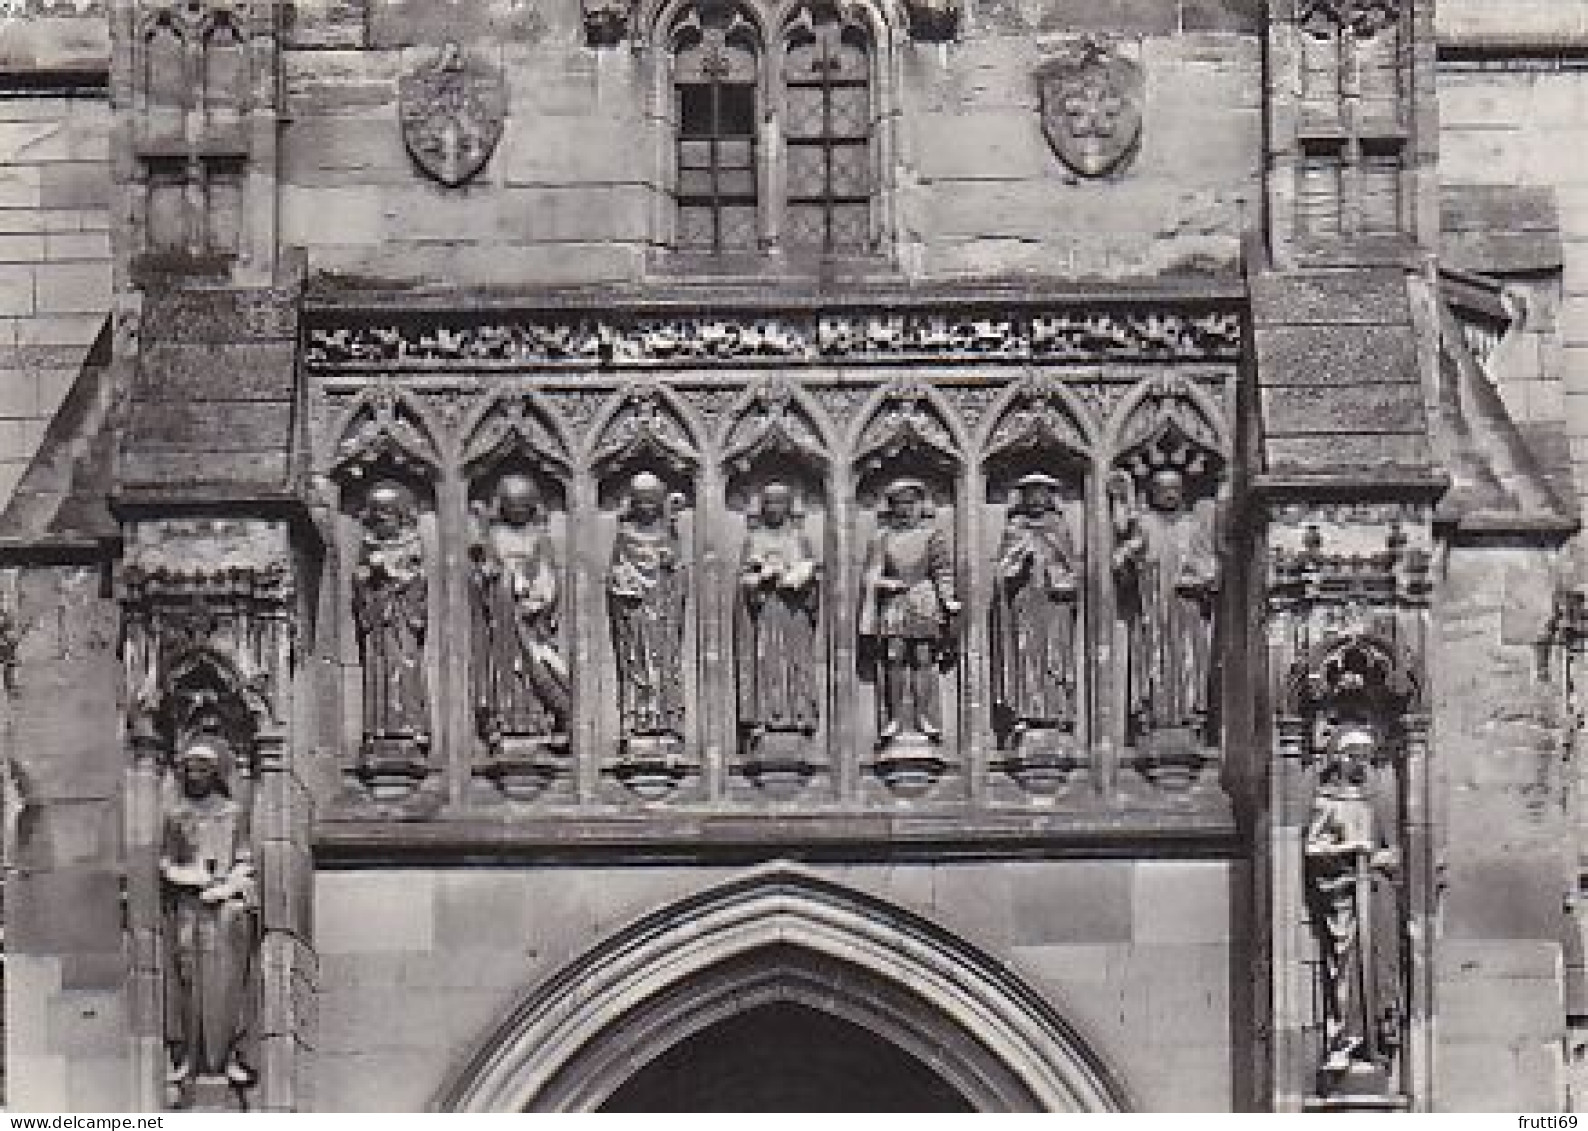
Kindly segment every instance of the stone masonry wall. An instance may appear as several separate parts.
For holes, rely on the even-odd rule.
[[[639,279],[656,259],[668,216],[662,169],[674,159],[664,119],[670,94],[659,81],[656,49],[585,47],[575,0],[524,9],[496,0],[469,0],[451,9],[444,29],[417,4],[376,4],[358,27],[301,26],[284,61],[287,124],[282,135],[282,242],[307,248],[311,272],[359,284],[535,287]],[[1261,5],[1251,0],[1152,0],[1103,5],[1076,0],[978,5],[957,43],[915,44],[901,34],[885,102],[897,108],[897,122],[880,130],[891,147],[899,266],[911,277],[1022,275],[1121,277],[1235,269],[1242,226],[1253,221],[1261,164]],[[1092,182],[1069,175],[1042,137],[1036,70],[1065,37],[1081,32],[1105,33],[1139,58],[1147,75],[1141,152],[1123,172]],[[445,190],[417,170],[403,146],[396,102],[398,77],[432,58],[442,37],[464,27],[481,29],[467,50],[504,68],[510,94],[505,130],[489,165],[471,185]]]
[[[0,18],[0,71],[36,80],[11,90],[0,90],[0,508],[10,498],[48,424],[76,376],[110,309],[111,280],[109,143],[112,113],[102,89],[77,84],[97,67],[102,73],[108,54],[108,29],[104,18],[49,17],[31,14]]]
[[[592,868],[323,871],[316,878],[315,920],[320,972],[315,1110],[421,1110],[520,997],[595,942],[651,910],[730,877],[732,870],[707,867]],[[1140,1110],[1229,1111],[1233,1101],[1230,1023],[1230,865],[1218,862],[1003,862],[907,866],[855,865],[820,868],[827,877],[920,913],[1001,959],[1048,998],[1118,1077]]]
[[[25,1111],[125,1111],[133,1108],[131,1046],[121,905],[122,784],[119,617],[98,570],[87,566],[0,571],[0,588],[22,631],[10,688],[0,693],[0,744],[8,758],[7,875],[5,886],[5,1012],[8,1108]]]

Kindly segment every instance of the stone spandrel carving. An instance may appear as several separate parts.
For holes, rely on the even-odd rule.
[[[686,715],[683,672],[684,630],[688,596],[688,570],[675,516],[683,501],[654,473],[642,471],[632,477],[612,550],[606,586],[616,672],[623,760],[632,766],[654,767],[660,772],[674,765],[682,751]]]
[[[566,747],[571,701],[570,674],[559,644],[560,572],[552,541],[543,524],[543,504],[540,491],[530,476],[508,472],[497,481],[490,506],[478,506],[469,552],[469,576],[471,604],[473,704],[478,733],[490,752],[490,769],[510,795],[529,789],[550,769],[547,757]]]
[[[956,592],[952,548],[946,535],[933,524],[930,491],[922,480],[908,477],[895,480],[885,488],[878,529],[867,547],[863,570],[859,631],[876,673],[878,689],[878,748],[884,758],[936,757],[931,750],[942,743],[944,732],[940,667],[956,653],[957,621],[963,606]]]
[[[358,558],[352,580],[352,601],[362,669],[364,746],[362,771],[376,791],[401,790],[424,775],[431,730],[426,658],[429,594],[424,548],[412,489],[390,478],[372,483],[365,498]]]
[[[158,864],[162,895],[165,942],[165,1037],[168,1051],[167,1100],[175,1108],[223,1109],[244,1107],[244,1093],[257,1079],[247,1053],[256,1014],[254,968],[259,936],[258,905],[247,815],[227,786],[227,767],[234,757],[223,736],[205,728],[184,739],[174,759],[174,778],[163,818]]]
[[[1182,784],[1200,762],[1213,704],[1215,607],[1222,580],[1218,545],[1215,501],[1190,497],[1186,468],[1161,465],[1149,469],[1137,480],[1126,472],[1115,472],[1109,483],[1115,532],[1114,568],[1127,639],[1125,670],[1127,717],[1134,741],[1161,781]]]
[[[1303,845],[1308,909],[1319,948],[1323,1014],[1323,1048],[1319,1068],[1320,1090],[1325,1096],[1382,1096],[1389,1093],[1404,1031],[1403,910],[1400,887],[1403,866],[1394,770],[1383,757],[1381,740],[1367,724],[1341,725],[1326,743]]]
[[[1047,744],[1054,732],[1073,732],[1077,710],[1075,660],[1080,562],[1069,525],[1057,502],[1064,484],[1047,474],[1030,473],[1015,482],[1015,494],[995,556],[991,630],[994,718],[1002,744],[1014,748]]]
[[[758,764],[802,767],[807,761],[806,746],[819,725],[825,666],[817,648],[821,597],[821,560],[803,529],[796,491],[789,484],[775,480],[762,488],[740,555],[735,625],[739,722],[744,752]]]

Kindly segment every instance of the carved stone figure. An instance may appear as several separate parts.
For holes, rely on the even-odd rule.
[[[619,699],[621,731],[627,753],[636,754],[649,747],[676,747],[682,739],[685,716],[683,681],[683,643],[687,594],[687,575],[674,515],[675,504],[662,480],[648,471],[634,475],[612,550],[607,587]]]
[[[469,551],[472,622],[474,709],[480,735],[498,756],[519,739],[566,735],[570,706],[569,672],[558,647],[559,575],[551,540],[541,526],[542,500],[534,482],[526,475],[506,474],[496,483],[493,508],[480,510]]]
[[[254,1018],[252,973],[258,934],[254,866],[244,810],[230,797],[223,768],[227,759],[223,739],[199,734],[179,751],[175,764],[178,793],[164,816],[159,861],[166,927],[165,1027],[170,1060],[167,1084],[173,1106],[213,1107],[255,1080],[255,1071],[245,1060],[244,1045]]]
[[[1039,73],[1042,127],[1051,148],[1063,164],[1078,176],[1094,178],[1116,171],[1128,164],[1140,145],[1145,83],[1141,67],[1101,40],[1084,36]]]
[[[380,480],[370,487],[363,517],[364,531],[357,565],[353,577],[353,603],[362,660],[364,728],[367,745],[428,745],[430,731],[425,660],[428,596],[423,547],[413,497],[408,488],[392,480]]]
[[[1120,588],[1120,607],[1128,627],[1127,669],[1128,705],[1133,731],[1162,755],[1176,747],[1174,757],[1187,756],[1204,741],[1213,690],[1214,603],[1221,583],[1213,500],[1194,503],[1188,498],[1184,473],[1168,466],[1151,472],[1146,485],[1147,504],[1144,508],[1132,500],[1129,477],[1119,472],[1111,483],[1117,543],[1113,560]]]
[[[1077,612],[1077,558],[1067,521],[1057,506],[1056,493],[1062,485],[1049,475],[1031,474],[1019,479],[997,552],[991,627],[994,711],[999,730],[1015,745],[1031,729],[1073,729],[1075,717],[1074,643]]]
[[[1389,1090],[1394,1061],[1401,1044],[1404,1013],[1401,936],[1403,928],[1398,886],[1401,867],[1394,788],[1378,788],[1375,779],[1388,771],[1376,765],[1378,743],[1369,727],[1344,725],[1327,745],[1304,842],[1306,889],[1313,928],[1319,944],[1324,1016],[1324,1048],[1320,1072],[1325,1093],[1381,1094]]]
[[[863,598],[858,631],[873,647],[879,686],[879,746],[941,741],[943,732],[938,665],[953,652],[956,619],[963,606],[956,595],[952,556],[947,538],[932,525],[927,487],[918,479],[905,478],[894,482],[884,491],[885,509],[879,517],[879,529],[868,545],[863,571]]]
[[[773,481],[760,491],[758,512],[752,516],[741,554],[735,628],[737,659],[739,724],[747,745],[754,747],[778,735],[811,736],[819,722],[822,666],[817,651],[821,563],[799,523],[794,490],[787,484]]]

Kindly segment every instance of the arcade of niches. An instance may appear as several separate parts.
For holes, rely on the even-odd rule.
[[[112,0],[107,9],[36,12],[33,77],[7,98],[105,100],[109,309],[0,519],[0,642],[10,795],[6,835],[7,1090],[18,1108],[309,1110],[823,1109],[1422,1111],[1573,1104],[1588,1010],[1579,927],[1574,693],[1584,640],[1570,418],[1536,373],[1560,299],[1522,241],[1455,239],[1440,182],[1439,70],[1456,51],[1430,0],[1142,0],[1133,4],[652,0],[284,5],[236,0]],[[1497,196],[1477,221],[1504,226],[1524,204]]]

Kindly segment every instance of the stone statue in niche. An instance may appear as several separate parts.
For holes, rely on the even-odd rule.
[[[503,775],[534,764],[547,746],[565,746],[571,705],[569,671],[559,648],[559,571],[552,543],[544,527],[541,493],[530,476],[508,472],[497,481],[490,505],[477,508],[475,532],[469,547],[474,708],[477,728]]]
[[[859,633],[870,647],[877,674],[879,714],[878,747],[884,750],[941,743],[943,733],[939,666],[954,654],[957,621],[962,605],[956,594],[952,554],[948,539],[933,525],[929,491],[920,479],[901,478],[885,488],[878,529],[868,545],[863,570]]]
[[[627,758],[669,760],[682,746],[685,717],[683,670],[683,649],[688,579],[675,514],[683,499],[670,494],[663,480],[649,471],[633,475],[613,546],[607,588],[619,701],[620,729]]]
[[[165,1030],[170,1063],[167,1079],[168,1098],[173,1107],[240,1107],[240,1092],[255,1082],[256,1074],[244,1056],[254,1017],[253,970],[258,931],[254,867],[245,811],[229,794],[225,767],[232,757],[223,737],[201,732],[185,741],[175,759],[176,794],[163,819],[159,864],[166,927]]]
[[[1376,788],[1376,779],[1394,774],[1379,765],[1379,742],[1370,726],[1344,723],[1326,745],[1304,843],[1306,891],[1312,925],[1319,944],[1325,1036],[1320,1073],[1324,1094],[1386,1095],[1403,1037],[1402,911],[1399,894],[1398,802],[1391,787]]]
[[[415,500],[408,486],[385,478],[370,486],[362,519],[364,528],[358,561],[352,578],[353,606],[361,654],[366,768],[377,780],[391,774],[423,775],[423,751],[430,741],[429,707],[425,663],[425,643],[428,625],[428,584]]]
[[[817,630],[820,607],[821,562],[802,527],[795,489],[776,480],[762,487],[741,552],[735,625],[739,724],[746,752],[764,760],[801,762],[803,742],[815,733],[819,721],[823,666],[817,651]]]
[[[1034,472],[1019,478],[996,555],[991,625],[993,700],[997,728],[1007,744],[1017,748],[1031,731],[1073,731],[1076,714],[1076,678],[1074,658],[1079,562],[1067,521],[1057,505],[1062,483],[1050,476]]]
[[[1193,501],[1188,494],[1186,471],[1171,465],[1152,468],[1145,478],[1145,506],[1137,498],[1129,474],[1117,471],[1110,483],[1116,541],[1114,565],[1127,632],[1127,707],[1132,734],[1164,781],[1183,779],[1199,763],[1206,736],[1214,685],[1214,609],[1222,578],[1217,550],[1215,505],[1212,500]]]

